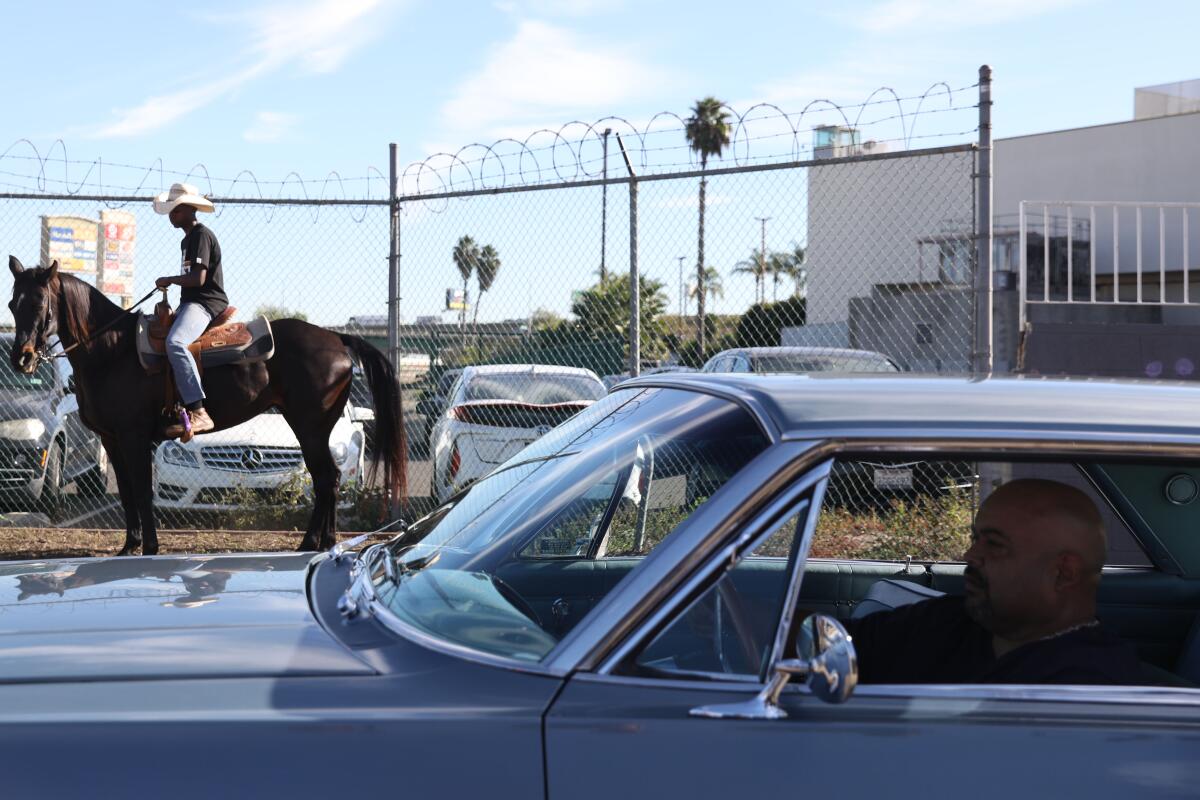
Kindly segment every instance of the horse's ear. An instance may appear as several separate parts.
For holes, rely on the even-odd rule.
[[[47,268],[43,276],[43,283],[47,284],[53,281],[57,276],[59,266],[59,262],[55,258]]]
[[[17,276],[25,270],[22,264],[16,256],[10,254],[9,261],[9,268],[14,277]]]

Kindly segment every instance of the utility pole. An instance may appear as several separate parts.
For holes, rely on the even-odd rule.
[[[754,217],[761,224],[760,267],[763,271],[763,296],[759,302],[765,302],[766,259],[765,238],[766,223],[772,219],[771,217]]]
[[[606,128],[603,133],[603,168],[602,199],[602,216],[601,249],[600,276],[602,283],[607,278],[606,261],[606,228],[607,206],[607,179],[608,139],[611,133],[611,128]]]
[[[685,288],[683,274],[683,262],[687,256],[678,256],[679,276],[678,288],[680,325],[682,326],[683,319],[685,315]]]
[[[973,374],[981,376],[991,373],[993,366],[993,241],[994,235],[992,213],[993,187],[992,181],[993,159],[991,109],[992,111],[992,77],[990,65],[982,65],[979,70],[979,90],[978,115],[979,140],[976,157],[976,191],[977,203],[975,223],[974,328],[972,360]]]

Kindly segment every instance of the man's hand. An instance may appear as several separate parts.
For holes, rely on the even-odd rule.
[[[164,276],[156,279],[155,283],[156,289],[165,289],[176,282],[172,276]]]

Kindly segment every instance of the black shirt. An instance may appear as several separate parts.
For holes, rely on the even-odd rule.
[[[194,269],[203,269],[207,271],[204,283],[199,287],[181,289],[181,303],[196,303],[204,307],[214,318],[228,307],[228,299],[223,288],[223,277],[221,263],[221,250],[215,235],[207,227],[197,222],[187,233],[181,242],[182,259],[181,274],[186,275]]]
[[[953,683],[1135,685],[1144,683],[1136,650],[1096,624],[1066,633],[1023,645],[996,659],[992,649],[992,634],[973,621],[966,612],[962,597],[949,595],[874,614],[846,623],[858,656],[860,683]]]

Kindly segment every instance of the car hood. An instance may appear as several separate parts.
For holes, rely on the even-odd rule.
[[[299,448],[299,443],[282,414],[262,414],[244,423],[224,430],[206,434],[193,440],[184,447],[195,449],[215,445],[230,445]]]
[[[206,556],[91,559],[0,564],[0,683],[34,681],[323,675],[370,673],[370,669],[322,630],[310,612],[305,590],[306,568],[311,557],[300,553]]]
[[[6,421],[11,420],[33,418],[41,418],[49,403],[48,393],[28,390],[6,389],[0,389],[0,420]]]

